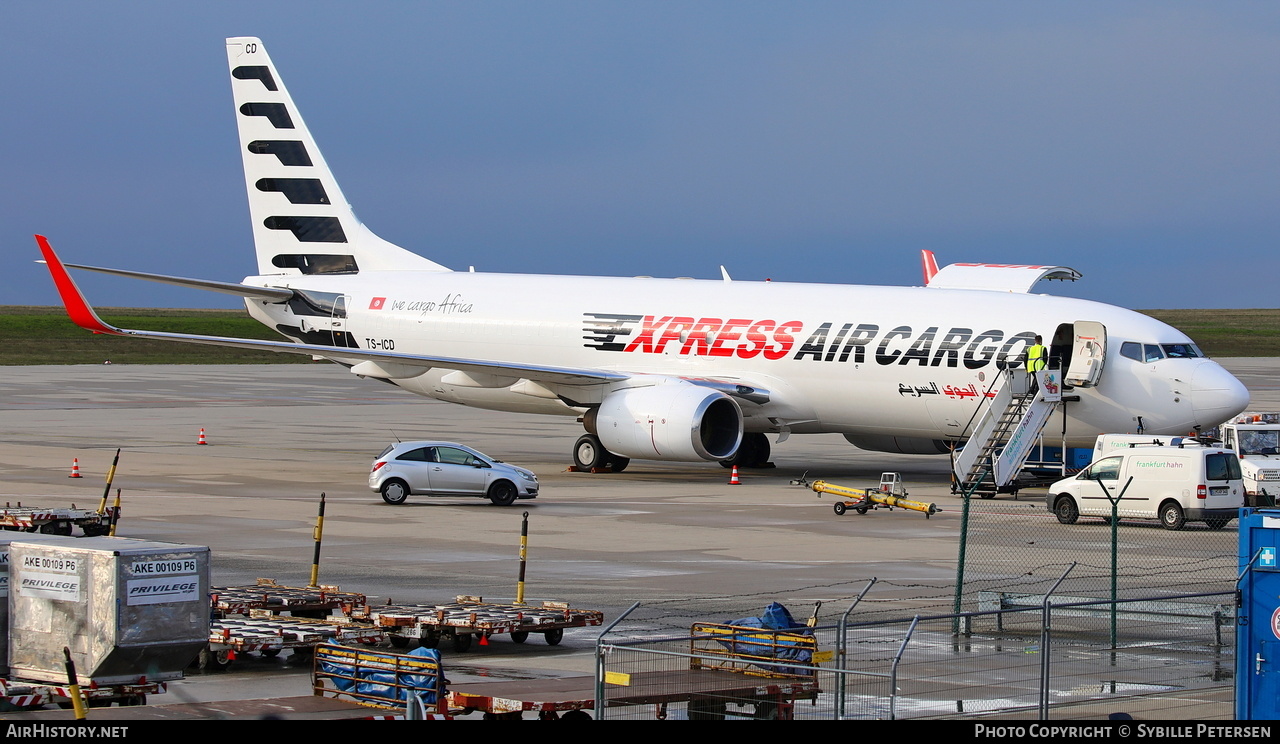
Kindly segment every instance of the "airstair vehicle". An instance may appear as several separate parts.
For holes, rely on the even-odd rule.
[[[1047,368],[1034,372],[1025,371],[1025,365],[1003,369],[992,382],[975,415],[976,422],[965,446],[955,454],[953,461],[954,492],[979,494],[982,498],[993,498],[996,494],[1007,490],[1023,467],[1031,450],[1041,443],[1041,434],[1052,415],[1063,402],[1063,387],[1092,387],[1100,380],[1106,348],[1106,331],[1102,324],[1089,321],[1078,321],[1073,324],[1063,324],[1055,334]]]

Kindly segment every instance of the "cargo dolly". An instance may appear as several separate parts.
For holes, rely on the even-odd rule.
[[[76,508],[74,504],[69,508],[23,507],[20,502],[15,507],[7,503],[0,511],[0,528],[11,531],[20,531],[68,536],[72,535],[75,527],[79,526],[84,536],[99,536],[107,534],[110,527],[110,515],[94,510]]]
[[[570,608],[566,602],[544,602],[539,605],[486,603],[478,596],[459,596],[454,603],[444,604],[387,605],[370,608],[368,614],[370,622],[376,627],[386,630],[393,645],[404,647],[414,640],[425,648],[436,648],[442,639],[451,642],[454,651],[463,652],[469,649],[475,636],[485,639],[493,635],[510,634],[512,642],[524,643],[531,633],[541,633],[549,645],[560,644],[565,628],[602,625],[603,612]]]
[[[696,622],[691,628],[687,667],[628,673],[606,672],[604,708],[651,705],[656,718],[666,718],[674,705],[684,704],[685,715],[691,720],[723,719],[728,716],[761,719],[792,719],[796,700],[815,700],[821,691],[816,674],[816,642],[813,636],[795,632]],[[450,711],[458,716],[482,711],[487,719],[519,719],[526,710],[545,720],[584,716],[579,712],[595,708],[596,682],[592,675],[547,679],[451,684],[448,695]]]
[[[217,587],[212,589],[214,616],[248,615],[253,610],[266,610],[276,614],[287,612],[293,617],[322,618],[332,615],[335,610],[348,617],[361,617],[367,612],[367,599],[365,595],[352,592],[341,592],[338,586],[291,587],[278,584],[273,578],[259,578],[255,586],[243,587]]]
[[[193,665],[203,670],[226,670],[241,655],[253,652],[272,659],[287,648],[296,659],[306,658],[318,644],[331,641],[348,641],[367,643],[384,643],[386,634],[381,630],[356,621],[367,616],[367,598],[363,594],[341,591],[338,586],[293,587],[281,585],[271,578],[259,578],[254,586],[211,588],[212,617],[209,643],[199,654]]]
[[[843,515],[850,509],[861,515],[871,510],[897,508],[922,512],[928,518],[941,510],[935,504],[906,500],[907,494],[899,473],[882,473],[879,486],[873,489],[859,489],[836,485],[820,480],[811,483],[802,478],[792,481],[792,485],[800,485],[811,489],[820,496],[825,493],[845,497],[833,505],[834,514]]]
[[[197,662],[200,669],[227,669],[240,656],[253,653],[272,659],[288,649],[296,658],[309,658],[317,646],[326,643],[354,643],[374,645],[385,642],[385,633],[379,629],[345,619],[319,620],[280,616],[261,611],[254,611],[247,617],[241,616],[211,620],[209,646],[201,652]]]
[[[67,686],[46,683],[0,678],[0,710],[38,710],[50,704],[69,709],[72,705],[71,693]],[[163,693],[167,690],[165,682],[141,682],[133,684],[107,685],[80,685],[79,692],[90,707],[106,707],[114,703],[123,706],[145,705],[147,695]]]

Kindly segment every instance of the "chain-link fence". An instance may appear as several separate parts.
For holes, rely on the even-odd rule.
[[[1068,566],[1075,564],[1058,591],[1064,595],[1104,599],[1132,597],[1163,593],[1204,593],[1233,588],[1237,571],[1237,533],[1234,527],[1214,529],[1203,523],[1189,521],[1182,530],[1166,530],[1156,521],[1122,519],[1117,526],[1100,517],[1081,517],[1076,524],[1061,524],[1045,505],[1046,490],[1022,490],[1017,500],[1006,497],[992,500],[972,499],[963,507],[968,509],[967,528],[961,536],[963,561],[957,611],[976,610],[982,593],[992,591],[1042,593],[1061,578]]]
[[[988,609],[969,613],[870,619],[861,611],[874,592],[839,615],[836,624],[820,624],[807,631],[781,631],[694,622],[681,634],[659,634],[642,619],[602,635],[599,647],[598,714],[609,719],[674,718],[928,719],[997,715],[1003,718],[1057,719],[1102,718],[1121,710],[1142,719],[1231,718],[1234,657],[1234,593],[1166,594],[1111,601],[1003,592],[989,592],[980,600]]]

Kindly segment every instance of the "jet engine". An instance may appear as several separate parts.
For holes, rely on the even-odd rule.
[[[604,399],[595,416],[595,433],[604,447],[612,453],[629,458],[682,461],[723,460],[732,457],[740,446],[743,435],[743,415],[736,401],[723,393],[694,385],[677,383],[625,389],[610,393]]]
[[[951,447],[949,443],[942,440],[881,435],[863,435],[845,434],[844,438],[851,444],[861,449],[899,454],[921,454],[925,455],[946,454],[950,451]]]

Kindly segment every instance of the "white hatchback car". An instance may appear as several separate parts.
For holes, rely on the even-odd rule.
[[[512,504],[518,499],[532,499],[537,497],[538,483],[533,471],[503,463],[473,449],[453,442],[414,441],[391,444],[379,455],[373,464],[368,483],[371,490],[380,492],[385,503],[396,505],[404,503],[410,495],[437,496],[471,496],[487,498],[496,505],[504,506]]]

